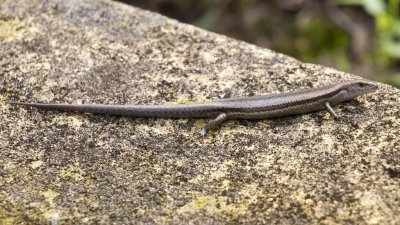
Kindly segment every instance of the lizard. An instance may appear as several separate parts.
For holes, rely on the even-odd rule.
[[[320,87],[290,92],[248,97],[233,98],[229,97],[203,103],[160,105],[114,105],[92,104],[78,104],[44,103],[10,102],[11,104],[35,107],[45,109],[67,111],[73,111],[120,116],[141,117],[172,118],[213,118],[200,130],[200,134],[204,136],[210,131],[229,119],[261,119],[274,118],[307,113],[326,109],[333,118],[337,119],[338,117],[332,106],[348,101],[358,96],[377,90],[378,86],[370,81],[362,80],[351,80]]]

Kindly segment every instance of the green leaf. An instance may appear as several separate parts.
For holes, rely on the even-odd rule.
[[[362,4],[366,11],[370,14],[376,16],[380,14],[384,13],[385,9],[385,2],[382,0],[362,0],[363,4]]]
[[[341,5],[360,5],[371,15],[376,16],[385,12],[385,4],[384,0],[334,0],[333,3]]]

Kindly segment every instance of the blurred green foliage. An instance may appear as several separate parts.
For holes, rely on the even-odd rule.
[[[388,67],[393,62],[400,59],[400,16],[399,14],[400,0],[387,0],[389,1],[381,0],[334,0],[334,3],[341,5],[358,5],[363,7],[367,13],[373,17],[375,22],[375,36],[378,41],[378,45],[375,46],[374,52],[379,60],[379,65]],[[382,74],[373,78],[390,83],[400,87],[400,73],[395,71],[392,76],[386,74]]]
[[[202,1],[194,0],[120,0],[133,5],[158,12],[186,23],[190,23],[200,27],[275,50],[294,57],[306,62],[317,63],[333,67],[372,79],[382,81],[400,87],[400,23],[399,12],[400,0],[280,0],[206,0]]]

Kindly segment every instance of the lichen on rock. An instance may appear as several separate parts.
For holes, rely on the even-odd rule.
[[[60,112],[10,106],[7,101],[121,104],[162,104],[199,102],[215,99],[218,94],[227,90],[234,90],[234,96],[247,96],[290,91],[318,86],[359,77],[319,65],[307,64],[281,54],[172,20],[157,14],[108,0],[74,0],[70,1],[54,0],[0,0],[0,223],[5,224],[98,224],[144,223],[153,224],[217,224],[236,223],[259,224],[348,223],[393,224],[399,223],[400,173],[400,90],[381,83],[377,92],[335,107],[342,119],[337,121],[324,111],[272,120],[250,121],[230,121],[203,139],[196,132],[207,121],[195,119],[172,119],[131,118]]]

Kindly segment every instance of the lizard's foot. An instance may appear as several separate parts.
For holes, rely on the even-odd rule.
[[[224,122],[228,119],[228,115],[225,113],[221,113],[214,119],[210,121],[199,131],[200,135],[204,137],[208,132],[210,130],[218,126]]]

